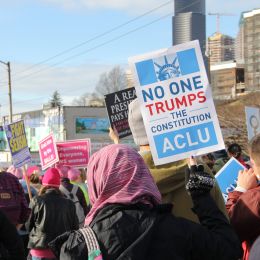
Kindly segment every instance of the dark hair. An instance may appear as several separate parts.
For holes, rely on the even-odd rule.
[[[36,173],[35,175],[35,173],[31,175],[30,178],[30,182],[34,184],[39,184],[40,183],[40,179],[38,174]]]
[[[236,143],[231,144],[228,148],[228,152],[237,159],[241,156],[242,151],[241,146]]]
[[[47,190],[52,189],[58,190],[56,191],[61,194],[62,194],[60,190],[58,189],[60,188],[56,188],[51,186],[43,186],[40,188],[39,195],[40,196],[45,194]]]

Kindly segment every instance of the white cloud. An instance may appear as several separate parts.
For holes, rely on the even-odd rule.
[[[247,11],[256,8],[260,8],[260,4],[259,0],[217,0],[219,1],[213,0],[206,0],[207,4],[207,10],[213,12],[233,13],[237,14],[242,12],[243,11]]]
[[[38,0],[41,2],[54,5],[68,10],[69,9],[75,10],[78,9],[82,10],[83,9],[108,9],[121,10],[132,13],[139,13],[147,11],[155,7],[159,6],[168,1],[166,0],[164,1],[158,0],[100,0]],[[237,14],[243,11],[249,10],[255,8],[260,8],[259,0],[206,0],[207,10],[214,12],[233,12]],[[167,5],[166,7],[161,9],[159,12],[169,12],[169,8],[174,5],[174,0],[172,0],[172,4]]]
[[[31,65],[17,64],[12,64],[12,76],[13,80],[12,84],[13,100],[14,114],[23,111],[27,111],[41,108],[43,103],[47,102],[54,91],[58,90],[62,97],[65,105],[69,105],[73,99],[87,92],[93,92],[97,82],[101,73],[109,71],[114,65],[108,64],[86,64],[79,66],[70,67],[50,68],[46,66],[40,68],[41,69],[47,69],[40,73],[28,76],[28,78],[21,78],[25,75],[20,73]],[[0,104],[2,104],[1,110],[1,114],[4,115],[8,113],[8,97],[6,94],[0,97]],[[7,85],[2,84],[0,89],[6,88],[5,94],[7,92]],[[29,69],[27,73],[31,73],[34,71]],[[3,71],[1,69],[1,75],[3,75]],[[39,69],[37,66],[37,72]]]
[[[135,12],[139,10],[148,10],[152,7],[154,6],[155,7],[160,5],[163,3],[159,0],[148,0],[150,1],[145,0],[139,1],[141,0],[40,0],[41,2],[54,5],[59,6],[65,9],[80,9],[84,8],[89,9],[101,9],[99,8],[106,9],[124,10],[128,11]]]
[[[168,2],[167,0],[163,1],[159,0],[10,0],[8,1],[0,1],[0,6],[3,7],[13,5],[24,5],[37,2],[43,4],[51,5],[67,10],[78,10],[109,9],[125,11],[131,13],[140,13],[144,12]],[[260,8],[259,0],[206,0],[207,10],[213,12],[233,12],[237,14],[243,11],[250,10],[254,8]],[[161,12],[169,12],[169,8],[173,8],[174,0],[165,7],[158,11]]]

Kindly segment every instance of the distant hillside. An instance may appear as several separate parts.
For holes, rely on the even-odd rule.
[[[255,93],[250,93],[243,96],[238,99],[230,101],[215,101],[215,104],[222,131],[225,140],[226,146],[230,143],[235,142],[239,143],[246,151],[247,147],[247,141],[248,143],[245,115],[245,106],[260,107],[260,92],[253,92]]]

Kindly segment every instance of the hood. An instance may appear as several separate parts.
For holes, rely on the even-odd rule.
[[[90,225],[96,234],[98,234],[98,238],[102,245],[106,249],[103,253],[104,259],[114,259],[121,260],[130,259],[141,260],[146,259],[153,235],[157,227],[156,223],[158,222],[158,213],[167,212],[171,212],[172,205],[158,205],[152,209],[148,206],[143,204],[127,205],[114,204],[106,207],[101,210]]]
[[[172,192],[183,187],[185,184],[185,171],[188,166],[186,159],[178,161],[162,165],[156,166],[155,167],[151,152],[150,151],[146,151],[144,152],[140,152],[140,154],[143,158],[151,173],[162,195],[164,195]]]

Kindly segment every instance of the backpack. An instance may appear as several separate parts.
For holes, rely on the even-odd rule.
[[[76,214],[78,218],[79,222],[79,227],[83,227],[84,225],[85,216],[84,211],[78,199],[77,194],[76,196],[79,187],[75,185],[73,185],[73,187],[71,191],[68,191],[65,187],[61,185],[59,189],[64,194],[66,198],[71,200],[74,204],[76,209]]]
[[[88,252],[88,260],[101,260],[103,259],[101,251],[96,237],[95,234],[91,228],[92,227],[86,226],[85,227],[80,229],[79,232],[81,232],[84,238]]]

